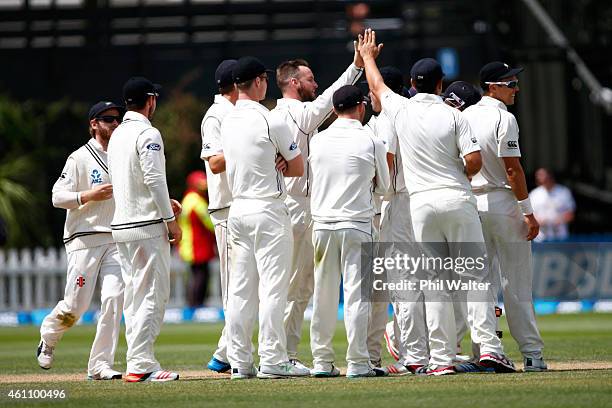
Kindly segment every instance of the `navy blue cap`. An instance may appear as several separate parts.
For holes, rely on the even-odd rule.
[[[401,71],[397,67],[393,66],[385,66],[380,68],[380,73],[386,86],[390,88],[394,93],[402,94],[404,84],[403,75]],[[361,81],[362,84],[367,84],[367,80],[363,80],[365,81]]]
[[[492,82],[497,82],[503,79],[508,78],[514,76],[518,74],[524,70],[522,67],[512,68],[507,64],[499,61],[495,61],[487,64],[482,67],[480,71],[480,79],[481,83]]]
[[[122,106],[110,101],[99,101],[90,108],[88,115],[89,121],[99,116],[104,112],[111,109],[115,109],[119,110],[119,111],[122,116],[126,109]]]
[[[221,62],[218,66],[215,72],[215,81],[218,87],[222,88],[234,83],[232,75],[232,69],[236,66],[237,60],[233,59],[229,59]]]
[[[262,62],[258,59],[254,57],[250,56],[245,56],[237,60],[237,62],[233,68],[232,73],[233,83],[242,83],[253,79],[259,76],[264,73],[270,74],[274,72],[266,68]]]
[[[460,108],[462,110],[477,103],[482,97],[480,93],[474,85],[464,81],[455,81],[449,85],[441,96],[445,99],[449,99],[451,106]],[[461,106],[455,106],[455,103],[459,105]]]
[[[336,90],[333,95],[332,99],[334,108],[339,111],[343,111],[358,105],[363,102],[366,101],[364,93],[357,87],[353,85],[345,85]]]
[[[132,77],[124,84],[123,91],[123,95],[124,99],[127,104],[137,103],[141,103],[145,102],[148,96],[158,96],[159,92],[162,88],[160,84],[155,84],[149,80],[143,77]]]
[[[417,83],[417,87],[425,85],[434,85],[445,76],[440,64],[435,59],[429,58],[424,58],[417,61],[413,66],[411,70],[411,78]]]

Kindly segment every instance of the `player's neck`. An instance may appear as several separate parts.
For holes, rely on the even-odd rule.
[[[94,138],[100,145],[102,148],[102,150],[106,152],[107,150],[109,140],[106,140],[101,137],[98,135],[97,134]]]
[[[282,94],[283,98],[288,99],[293,99],[303,102],[303,101],[296,89],[286,89]]]

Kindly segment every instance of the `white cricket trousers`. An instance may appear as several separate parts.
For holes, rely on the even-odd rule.
[[[127,367],[127,373],[142,374],[160,370],[161,366],[154,356],[154,344],[160,332],[165,310],[170,294],[170,245],[166,236],[160,236],[148,239],[117,243],[125,286],[124,312],[126,331],[127,353],[126,359]]]
[[[304,313],[313,294],[314,282],[314,251],[312,241],[312,222],[309,197],[299,197],[287,196],[285,202],[288,208],[291,219],[293,238],[294,243],[287,305],[284,316],[284,324],[287,337],[287,354],[290,359],[297,358],[299,342],[301,338]]]
[[[88,375],[92,376],[100,373],[104,369],[113,367],[115,353],[119,336],[122,313],[124,288],[116,245],[112,243],[96,247],[77,250],[67,253],[67,277],[64,297],[44,319],[40,331],[42,339],[49,345],[53,347],[58,343],[64,333],[74,325],[89,307],[99,276],[101,293],[101,304],[96,333],[91,350],[88,365]]]
[[[390,196],[388,201],[383,201],[379,235],[381,243],[408,243],[414,241],[410,211],[409,193],[395,193]],[[388,319],[388,304],[383,302],[373,302],[368,332],[368,348],[372,362],[377,362],[381,360],[382,341]],[[413,329],[409,333],[405,333],[408,337],[417,339],[426,346],[426,335],[424,315],[418,324],[405,321],[417,316],[418,310],[407,311],[402,323],[405,331],[409,327]],[[399,305],[393,303],[394,319],[397,324],[393,326],[400,329],[400,324],[397,320]],[[393,248],[385,256],[394,256]],[[402,338],[399,331],[394,336],[398,339]],[[421,301],[421,309],[424,307]],[[425,346],[425,354],[428,351]],[[409,364],[417,364],[415,361]],[[408,307],[413,305],[405,305]]]
[[[228,329],[229,342],[227,355],[232,368],[250,369],[253,364],[251,340],[254,326],[259,312],[259,326],[258,349],[261,365],[276,365],[287,361],[286,335],[283,323],[283,316],[287,301],[293,245],[290,217],[286,206],[283,202],[261,203],[256,213],[246,213],[234,210],[245,205],[239,201],[260,201],[258,200],[233,200],[228,219],[228,232],[232,262],[229,279],[226,329]]]
[[[316,253],[313,304],[313,313],[310,330],[313,364],[333,363],[335,359],[332,341],[336,327],[340,285],[342,279],[344,296],[344,320],[348,343],[346,358],[349,371],[363,372],[370,360],[367,344],[368,324],[370,309],[370,300],[363,296],[362,285],[364,278],[360,269],[362,244],[372,242],[372,235],[356,229],[344,229],[332,230],[318,229],[315,221],[313,236],[314,249]]]
[[[411,211],[415,241],[421,242],[483,243],[482,253],[485,251],[484,239],[476,205],[476,200],[471,192],[453,189],[441,189],[412,194],[410,198]],[[456,355],[457,333],[451,292],[446,290],[432,292],[424,290],[425,314],[429,336],[430,364],[445,366],[451,365]],[[493,294],[491,290],[484,293],[486,300],[469,301],[472,296],[468,293],[468,319],[472,339],[479,344],[481,354],[490,353],[503,353],[501,342],[495,332],[496,321]],[[474,279],[485,283],[489,281],[488,268],[484,269],[485,276],[481,276]],[[475,297],[482,297],[483,293],[479,292]],[[458,278],[458,274],[453,274],[452,279]],[[451,257],[460,255],[449,253]]]
[[[216,211],[210,215],[215,229],[215,235],[219,258],[221,291],[222,299],[222,307],[225,315],[227,312],[227,294],[228,290],[230,257],[229,250],[229,243],[227,239],[227,220],[229,208]],[[217,347],[213,355],[215,359],[228,363],[227,351],[228,337],[227,322],[223,328],[219,339]]]
[[[532,287],[533,275],[531,243],[525,239],[528,229],[514,195],[511,191],[497,191],[486,194],[490,209],[507,209],[506,214],[499,214],[488,211],[480,211],[485,240],[490,263],[498,261],[501,279],[491,279],[495,285],[494,292],[497,296],[501,287],[503,294],[504,306],[510,333],[517,342],[521,352],[525,357],[538,358],[542,357],[543,342],[538,329],[532,299]],[[482,197],[477,197],[480,204]],[[497,203],[505,201],[506,205]]]

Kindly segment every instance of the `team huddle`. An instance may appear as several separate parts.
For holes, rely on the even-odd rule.
[[[395,375],[446,375],[464,372],[516,372],[515,364],[504,354],[497,323],[501,310],[495,304],[502,289],[509,328],[522,353],[525,372],[547,370],[531,297],[532,274],[531,241],[538,233],[520,160],[518,123],[506,106],[514,104],[521,69],[499,62],[487,63],[480,71],[482,94],[471,84],[457,80],[442,92],[444,74],[439,63],[429,57],[415,62],[410,71],[410,90],[404,84],[402,72],[394,67],[378,68],[376,60],[382,49],[373,30],[368,30],[355,41],[354,61],[329,88],[317,96],[317,84],[306,60],[283,61],[276,69],[276,82],[283,95],[272,111],[263,106],[272,73],[254,56],[222,61],[214,75],[219,92],[201,123],[202,151],[208,180],[209,210],[218,246],[225,325],[208,369],[231,374],[231,379],[340,376],[332,346],[341,287],[347,340],[346,377],[353,378]],[[109,102],[99,102],[89,110],[90,141],[70,155],[53,191],[53,205],[67,210],[64,238],[69,262],[65,297],[43,321],[37,355],[39,366],[50,369],[58,340],[89,307],[98,276],[101,283],[101,310],[88,364],[88,379],[105,380],[124,378],[113,366],[122,313],[125,318],[127,349],[125,382],[178,380],[180,374],[162,369],[153,352],[169,297],[170,245],[181,241],[180,204],[168,196],[162,135],[151,123],[161,87],[144,78],[134,76],[123,87],[125,107]],[[485,267],[468,276],[489,289],[461,292],[438,287],[410,291],[407,298],[388,297],[374,302],[363,293],[369,278],[362,267],[363,247],[373,243],[437,243],[449,257],[460,255],[457,243],[473,243],[486,257]],[[310,330],[313,368],[301,363],[298,353],[305,311],[311,301],[313,306]],[[460,342],[469,329],[474,356],[461,355]],[[257,348],[260,364],[255,367],[251,340],[255,321],[259,324]],[[382,367],[382,342],[397,363]],[[338,117],[322,132],[317,131],[334,113]],[[469,274],[459,267],[450,273],[463,279]],[[385,255],[392,257],[400,249],[392,244]],[[360,79],[370,88],[367,94],[357,86]],[[368,102],[374,115],[364,123]],[[388,321],[389,302],[393,310],[393,321]]]

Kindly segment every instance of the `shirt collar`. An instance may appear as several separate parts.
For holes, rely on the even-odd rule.
[[[337,118],[330,126],[330,127],[351,128],[359,129],[363,128],[363,126],[360,121],[353,119],[341,118]]]
[[[126,120],[139,121],[151,126],[151,123],[148,118],[145,117],[145,116],[138,112],[134,111],[127,111],[124,116],[123,120],[126,121]]]
[[[104,150],[102,146],[94,137],[90,138],[89,143],[91,146],[102,152],[104,152]]]
[[[479,102],[478,101],[478,105],[487,106],[492,106],[507,111],[507,108],[505,104],[499,100],[491,97],[489,96],[483,96]]]
[[[258,102],[253,100],[245,99],[238,99],[236,103],[236,108],[253,108],[263,112],[269,112],[269,111],[265,106]]]
[[[279,98],[281,99],[277,99],[277,107],[287,106],[296,105],[301,105],[303,102],[297,99],[291,98]]]
[[[229,100],[222,95],[220,94],[218,94],[214,96],[214,103],[216,103],[221,104],[234,106]]]
[[[442,98],[438,95],[426,93],[417,93],[416,95],[409,99],[411,100],[427,102],[432,103],[443,103],[443,102]]]

